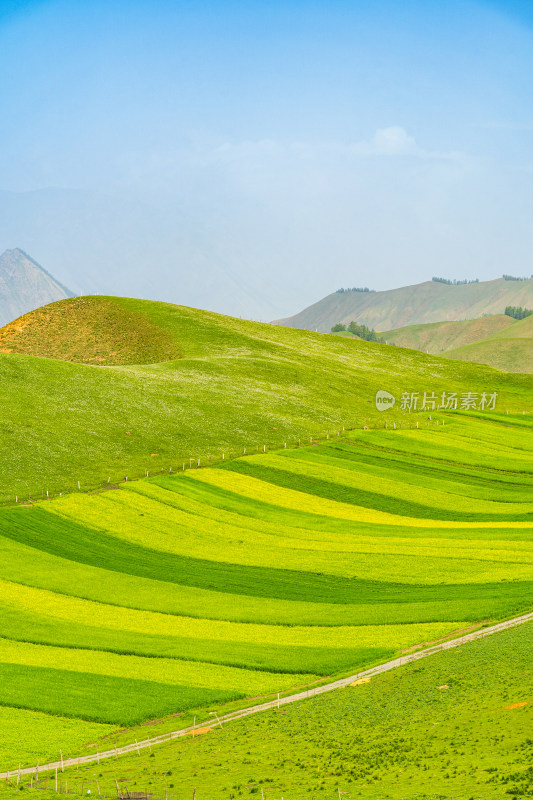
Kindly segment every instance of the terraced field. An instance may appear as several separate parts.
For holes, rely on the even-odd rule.
[[[239,458],[221,466],[142,480],[93,495],[72,494],[33,506],[0,510],[0,713],[20,730],[46,730],[42,737],[1,739],[0,768],[57,757],[60,748],[72,755],[83,739],[93,742],[113,729],[176,713],[189,720],[198,708],[214,709],[307,684],[383,660],[402,651],[487,620],[501,619],[530,608],[533,584],[532,485],[530,456],[533,426],[528,415],[448,416],[419,429],[358,431],[313,446]]]

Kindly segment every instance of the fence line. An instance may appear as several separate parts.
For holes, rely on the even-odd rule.
[[[256,713],[271,710],[334,690],[348,686],[355,681],[365,677],[372,677],[426,657],[494,634],[528,622],[533,620],[533,611],[525,614],[440,643],[404,656],[400,656],[387,662],[338,680],[259,704],[230,712],[217,718],[219,725],[246,717]],[[64,770],[64,766],[75,766],[94,762],[131,753],[176,739],[191,735],[198,729],[213,726],[213,718],[203,722],[141,741],[94,754],[66,759],[26,768],[20,768],[0,773],[0,779],[7,779],[20,776],[37,774],[41,771]]]
[[[386,430],[419,429],[424,424],[417,420],[416,422],[406,421],[389,423],[385,421],[382,425],[371,425],[367,424],[355,427],[338,426],[322,435],[315,434],[292,440],[283,440],[279,445],[273,444],[256,445],[251,447],[244,445],[236,450],[225,451],[219,456],[208,455],[183,458],[168,467],[168,472],[165,467],[151,471],[145,467],[141,473],[125,474],[129,470],[124,470],[121,478],[111,480],[111,476],[97,484],[93,484],[83,487],[81,480],[77,480],[77,487],[68,487],[61,491],[54,491],[42,488],[39,497],[39,492],[21,493],[13,498],[0,501],[0,507],[19,505],[38,502],[77,492],[85,493],[96,493],[124,483],[167,474],[174,475],[193,469],[202,468],[213,466],[237,459],[245,455],[256,455],[274,450],[293,449],[328,442],[332,437],[358,430]],[[444,425],[444,421],[433,420],[429,416],[429,421],[425,422],[425,427]]]

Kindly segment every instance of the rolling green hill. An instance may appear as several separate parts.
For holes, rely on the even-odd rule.
[[[30,323],[12,338],[9,327],[0,333],[11,346],[42,354],[0,353],[0,454],[3,477],[0,489],[0,500],[51,495],[71,490],[95,488],[133,477],[180,468],[191,459],[205,463],[211,459],[292,443],[342,428],[384,423],[384,416],[374,406],[375,392],[384,388],[400,397],[403,392],[473,392],[499,392],[498,408],[521,411],[530,407],[532,380],[529,376],[505,375],[484,367],[432,357],[415,351],[247,321],[163,303],[113,298],[78,298],[49,308],[30,317]],[[67,309],[71,318],[79,307],[82,323],[80,335],[90,357],[110,366],[74,363],[61,358],[79,358],[59,322]],[[115,362],[159,358],[163,354],[180,356],[165,362],[137,364]],[[390,421],[408,418],[398,405],[385,415]],[[138,334],[144,330],[151,332],[146,345]],[[89,311],[95,315],[92,326],[87,319]],[[120,328],[125,321],[133,327],[125,331]]]
[[[353,671],[489,620],[505,618],[531,608],[533,558],[530,456],[533,430],[529,416],[491,414],[484,417],[449,413],[410,428],[358,431],[324,440],[323,444],[242,457],[218,466],[145,479],[95,494],[72,494],[34,505],[0,510],[0,723],[14,734],[0,740],[0,770],[77,752],[85,741],[107,750],[112,742],[144,738],[146,732],[129,727],[171,715],[157,731],[184,725],[201,709],[217,710]]]
[[[470,320],[437,322],[424,324],[412,325],[380,333],[388,344],[411,348],[434,354],[440,354],[448,350],[470,344],[506,330],[518,322],[505,314],[498,314]]]
[[[533,373],[533,315],[495,332],[484,340],[450,350],[441,355],[447,358],[479,363],[484,363],[502,370],[513,372]]]
[[[0,726],[11,733],[0,740],[0,768],[36,762],[145,737],[150,724],[159,732],[184,725],[199,713],[230,708],[359,669],[421,645],[531,608],[533,560],[530,452],[533,378],[400,348],[251,322],[162,303],[99,297],[55,303],[0,332],[5,351],[0,357],[2,500],[0,518]],[[384,413],[375,409],[375,394],[382,388],[396,395],[396,405]],[[142,780],[143,760],[137,755],[132,780]]]
[[[520,320],[515,321],[512,328],[507,329],[503,329],[493,335],[494,338],[533,338],[533,314]]]
[[[346,324],[355,319],[359,324],[364,324],[379,331],[384,331],[417,324],[470,319],[485,315],[501,315],[507,305],[533,308],[533,278],[523,281],[506,280],[502,279],[459,285],[449,285],[439,282],[431,281],[387,291],[373,292],[346,291],[333,293],[291,317],[275,321],[279,325],[329,333],[332,326],[339,322]]]
[[[515,372],[533,373],[533,315],[518,321],[506,315],[494,315],[471,320],[414,325],[385,332],[381,336],[390,344],[422,350],[429,353],[439,354],[447,358],[485,364],[504,371]]]
[[[498,369],[512,372],[533,373],[533,339],[517,338],[516,340],[509,338],[503,339],[491,338],[478,343],[458,348],[442,354],[445,358],[456,359],[469,362],[490,364]]]
[[[101,365],[147,364],[178,359],[181,354],[176,338],[165,327],[152,321],[148,314],[132,310],[113,298],[81,297],[50,304],[29,313],[0,329],[0,353],[13,353],[57,359],[77,363]]]

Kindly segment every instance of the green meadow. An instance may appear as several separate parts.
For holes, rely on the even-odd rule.
[[[112,797],[118,779],[122,793],[145,792],[170,800],[185,800],[194,794],[200,800],[233,800],[250,797],[266,797],[272,800],[339,797],[368,800],[498,800],[531,796],[533,743],[533,673],[531,666],[533,627],[531,623],[430,657],[353,686],[227,724],[194,738],[188,737],[141,752],[59,773],[60,784],[75,793],[98,792]],[[30,792],[37,797],[52,796],[42,782]],[[5,786],[5,797],[13,792]]]
[[[244,321],[161,303],[105,298],[81,298],[54,304],[0,338],[1,459],[0,579],[0,770],[98,750],[190,724],[194,720],[346,675],[433,642],[530,609],[533,586],[531,378],[382,345]],[[402,393],[498,393],[497,410],[405,411],[399,399]],[[213,787],[225,796],[259,792],[252,769],[246,785],[243,776]],[[301,774],[309,775],[309,760],[320,763],[311,716],[308,742],[301,741]],[[373,401],[379,388],[395,393],[396,408],[381,414]],[[332,718],[347,719],[342,699],[361,694],[346,689]],[[272,738],[272,755],[284,740]],[[289,713],[305,716],[310,705]],[[344,721],[338,730],[352,736]]]
[[[44,735],[20,746],[18,740],[0,740],[0,770],[57,758],[59,752],[82,752],[83,726],[87,725],[85,744],[97,741],[102,751],[113,729],[122,742],[146,737],[149,729],[125,730],[157,718],[170,730],[212,710],[220,711],[352,672],[463,630],[530,610],[533,579],[531,424],[527,415],[454,416],[451,412],[422,427],[351,431],[304,447],[244,456],[215,466],[131,481],[95,494],[74,493],[37,504],[0,509],[0,705],[25,731],[47,714],[52,722]]]
[[[374,406],[375,391],[386,389],[399,397],[402,392],[498,392],[498,410],[522,413],[529,408],[533,377],[506,373],[482,366],[430,356],[411,350],[238,319],[196,309],[140,300],[95,297],[64,300],[25,316],[25,324],[0,330],[0,460],[2,464],[0,503],[76,491],[86,491],[130,478],[176,471],[191,462],[205,464],[247,452],[291,446],[344,428],[384,425],[384,417]],[[404,425],[413,419],[396,405],[385,417]]]

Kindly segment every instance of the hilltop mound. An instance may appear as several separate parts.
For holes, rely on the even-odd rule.
[[[24,353],[0,353],[0,400],[3,424],[0,448],[3,476],[0,498],[77,488],[96,488],[109,478],[113,481],[182,466],[185,461],[231,454],[301,440],[343,427],[384,424],[385,416],[375,408],[376,391],[384,389],[399,397],[405,392],[453,392],[499,392],[498,407],[526,409],[531,388],[531,376],[503,374],[482,366],[452,361],[411,350],[248,321],[172,304],[121,298],[82,298],[46,308],[30,318],[41,327],[23,329],[16,337],[22,350],[22,336],[30,337]],[[84,307],[92,325],[82,328],[79,354],[69,342]],[[114,319],[103,353],[104,333],[94,319],[106,321]],[[398,402],[386,419],[400,419],[405,413]],[[62,313],[76,311],[65,334]],[[153,339],[149,349],[140,334],[148,330]],[[91,363],[70,363],[63,358],[90,359]]]
[[[523,280],[506,280],[502,279],[458,285],[450,285],[435,281],[428,281],[417,285],[379,292],[341,291],[331,294],[292,317],[275,321],[278,325],[327,332],[338,322],[347,324],[354,319],[360,324],[364,324],[379,331],[389,330],[415,324],[477,318],[487,314],[500,315],[508,305],[520,306],[529,308],[533,307],[533,279]]]
[[[177,342],[167,330],[152,321],[148,315],[127,308],[117,298],[95,297],[80,297],[51,304],[23,316],[0,330],[0,352],[30,355],[86,364],[111,365],[142,364],[169,361],[180,357],[180,350]]]
[[[4,325],[14,319],[42,305],[73,296],[72,292],[57,281],[41,266],[19,248],[5,251],[0,257],[0,325]]]

